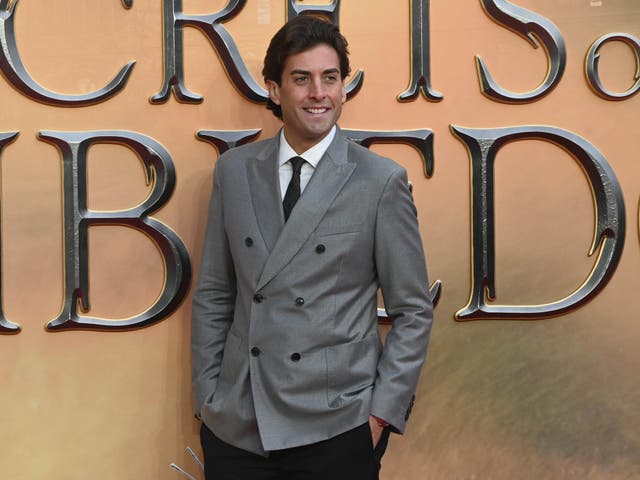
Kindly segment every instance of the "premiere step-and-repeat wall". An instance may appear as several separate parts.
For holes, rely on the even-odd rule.
[[[213,170],[219,152],[277,133],[281,123],[264,107],[266,92],[260,74],[266,44],[289,16],[321,13],[340,25],[350,44],[352,71],[340,126],[356,141],[403,164],[410,173],[437,308],[431,346],[406,435],[392,438],[382,469],[383,480],[640,479],[640,321],[640,252],[638,207],[640,196],[640,3],[636,0],[297,0],[0,0],[1,307],[0,312],[0,477],[13,480],[160,479],[203,478],[189,448],[199,457],[198,424],[192,413],[189,340],[192,290],[197,278]],[[388,329],[381,304],[381,331]]]

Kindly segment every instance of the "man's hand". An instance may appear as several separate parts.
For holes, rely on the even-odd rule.
[[[381,437],[384,427],[379,425],[378,421],[374,416],[370,415],[369,418],[369,426],[370,426],[373,443],[373,448],[376,447]]]

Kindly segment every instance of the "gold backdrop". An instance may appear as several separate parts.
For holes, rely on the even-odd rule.
[[[409,169],[432,280],[443,281],[429,353],[406,436],[392,438],[383,466],[384,480],[640,479],[640,364],[638,199],[640,195],[639,95],[615,102],[598,97],[586,82],[584,63],[590,45],[605,33],[624,32],[640,38],[640,3],[636,0],[517,0],[517,4],[549,19],[559,28],[567,47],[566,70],[556,89],[539,100],[519,105],[500,104],[481,94],[473,56],[481,54],[497,83],[514,92],[532,91],[546,78],[547,55],[490,18],[478,0],[431,0],[431,85],[445,97],[438,103],[419,98],[402,104],[395,98],[410,84],[410,0],[341,1],[340,26],[350,43],[352,68],[366,71],[362,90],[347,104],[340,123],[346,129],[387,130],[431,129],[434,134],[435,174],[427,180],[419,154],[407,145],[375,145],[371,148],[395,159]],[[177,172],[176,188],[169,202],[153,216],[176,232],[188,248],[196,281],[216,149],[195,137],[197,130],[236,130],[262,128],[262,137],[276,133],[280,123],[263,106],[246,100],[229,80],[213,46],[197,28],[184,28],[185,85],[205,98],[201,104],[179,103],[173,96],[165,103],[153,105],[148,99],[160,90],[163,74],[162,1],[134,0],[129,10],[118,0],[21,0],[15,8],[15,35],[21,58],[32,77],[49,90],[74,96],[101,88],[131,59],[137,62],[124,90],[104,102],[77,108],[52,106],[29,99],[6,78],[0,79],[0,132],[19,132],[18,138],[2,150],[2,299],[5,317],[23,328],[19,335],[1,335],[0,471],[3,479],[184,479],[169,464],[174,462],[199,478],[198,467],[184,449],[190,445],[199,455],[198,428],[191,409],[189,342],[191,291],[171,316],[149,327],[124,331],[45,331],[44,324],[58,316],[63,304],[64,265],[61,157],[55,147],[36,138],[40,131],[128,130],[154,138],[170,152]],[[470,161],[464,145],[450,132],[450,124],[473,129],[543,124],[574,132],[587,140],[605,155],[620,182],[626,207],[626,240],[620,263],[609,283],[592,301],[568,313],[537,321],[507,320],[456,322],[453,315],[467,304],[471,287]],[[596,260],[588,255],[595,223],[591,189],[579,164],[560,147],[536,139],[508,144],[498,154],[495,173],[496,303],[517,305],[540,304],[566,297],[583,282]],[[90,315],[115,319],[131,318],[149,307],[163,289],[164,265],[155,244],[138,230],[119,226],[96,226],[89,228]],[[149,192],[141,165],[133,151],[116,144],[91,147],[87,177],[89,209],[122,210],[142,202]],[[240,14],[225,24],[253,76],[260,81],[261,60],[269,39],[285,20],[287,0],[248,0]],[[637,59],[629,45],[613,41],[602,47],[599,66],[603,85],[621,93],[633,85]],[[215,13],[227,5],[224,0],[183,0],[187,14]]]

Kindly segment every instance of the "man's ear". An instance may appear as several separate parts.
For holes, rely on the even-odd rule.
[[[345,85],[343,80],[342,89],[342,101],[343,105],[345,103],[347,99],[346,90]]]
[[[274,81],[272,80],[266,80],[266,83],[269,95],[271,101],[277,105],[280,105],[279,85]]]

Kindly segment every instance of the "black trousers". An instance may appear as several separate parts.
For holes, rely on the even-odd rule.
[[[373,448],[370,428],[368,422],[362,425],[330,439],[313,444],[270,452],[268,458],[232,446],[219,439],[202,423],[200,434],[204,458],[206,480],[378,480],[381,459],[386,450],[389,437],[389,428],[385,429],[375,449]]]

